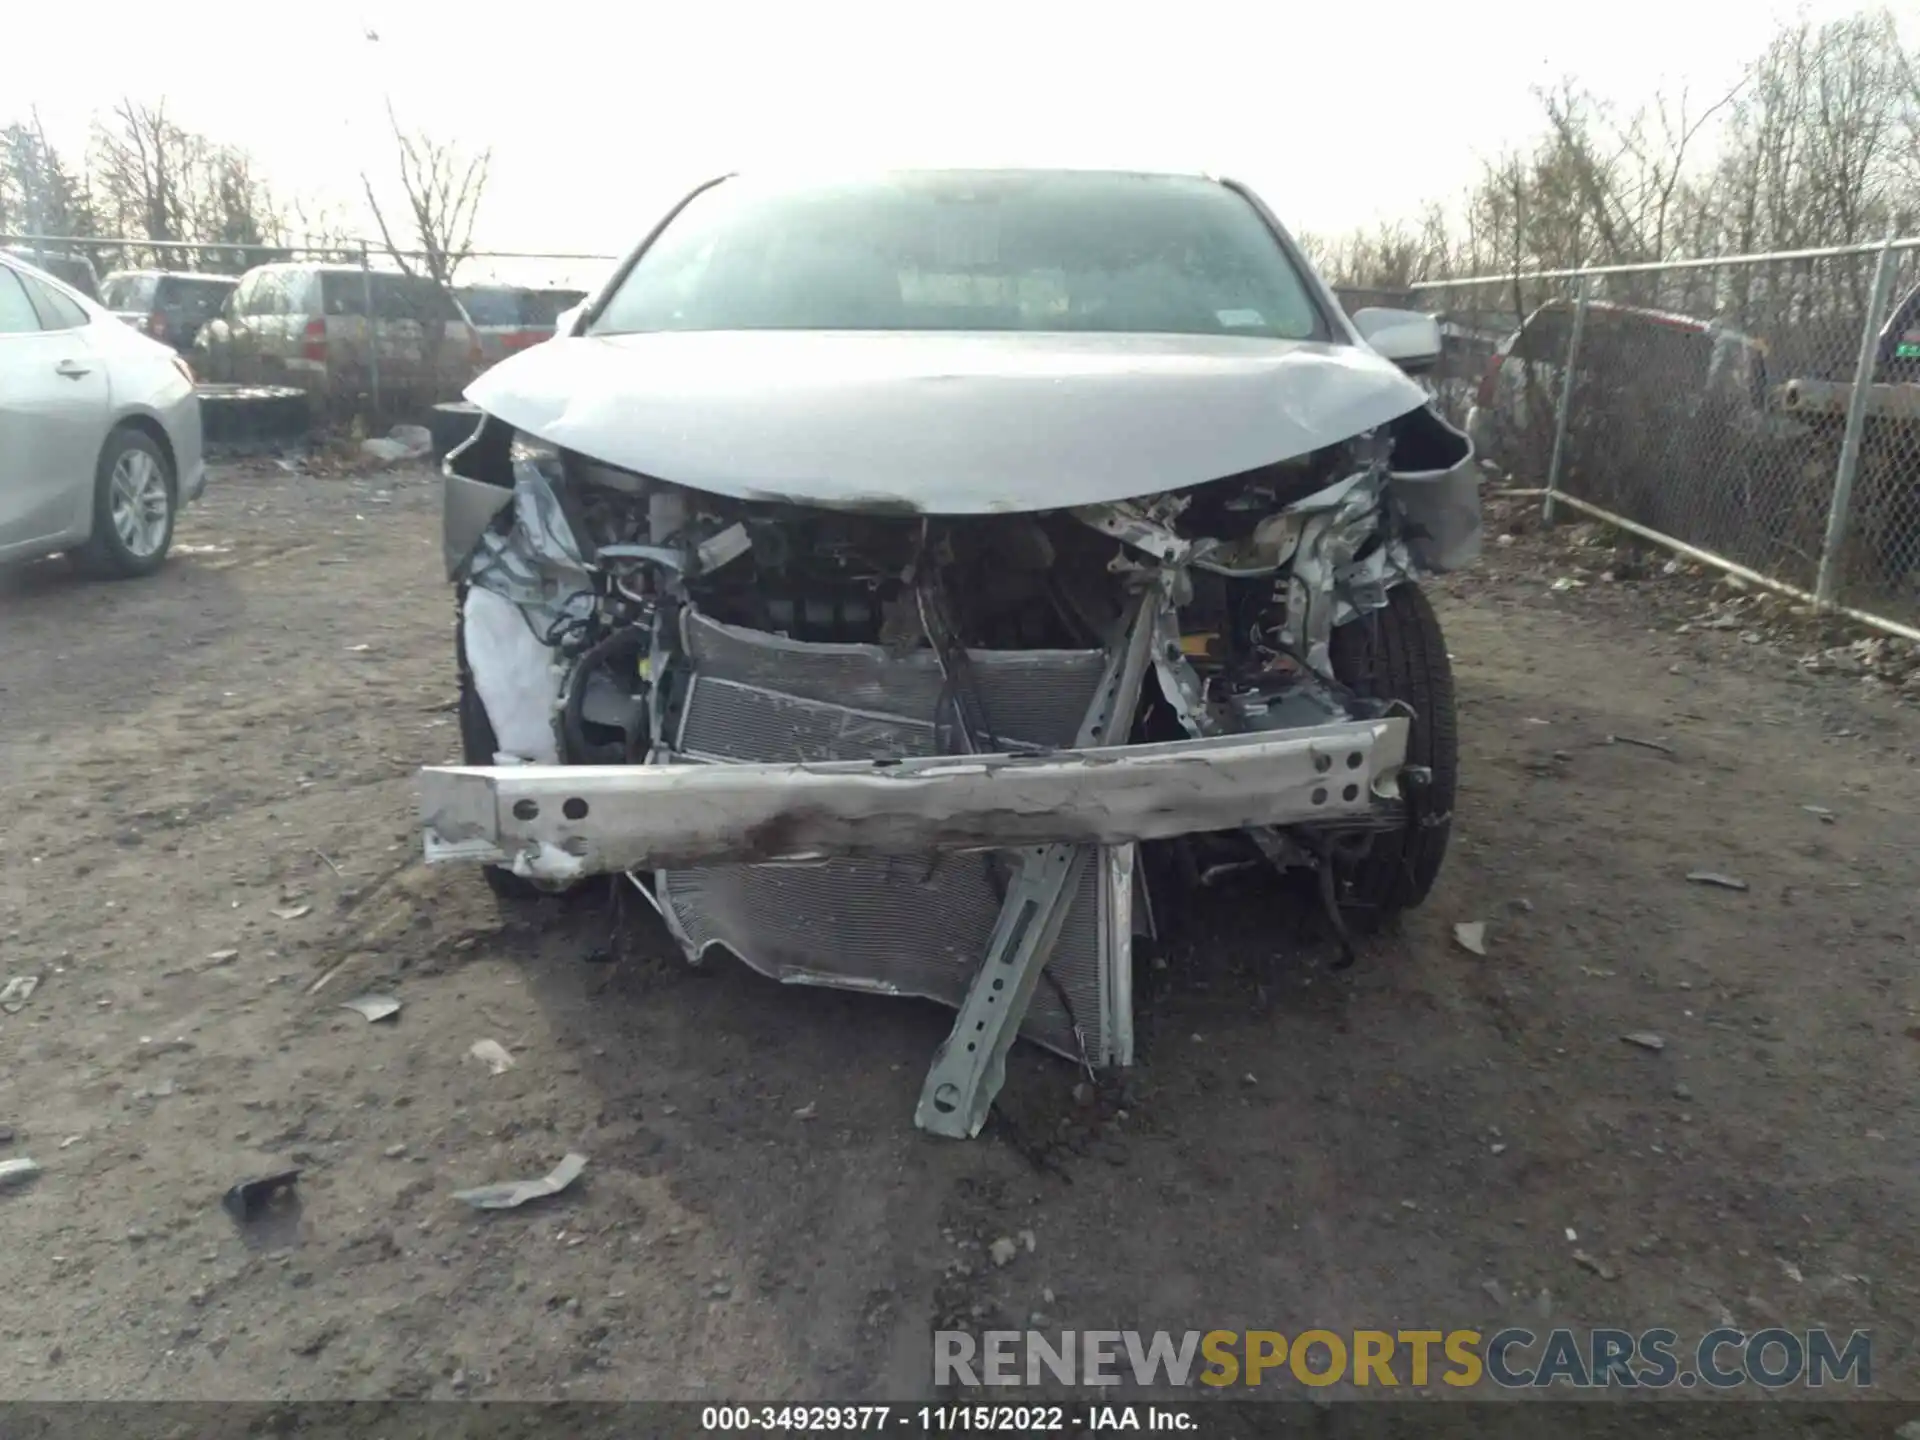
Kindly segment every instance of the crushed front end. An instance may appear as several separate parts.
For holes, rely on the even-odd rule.
[[[1133,945],[1157,927],[1154,873],[1204,876],[1246,864],[1326,870],[1372,835],[1423,823],[1404,704],[1359,695],[1335,673],[1329,639],[1422,569],[1451,568],[1478,546],[1478,506],[1465,444],[1426,410],[1264,469],[1141,500],[1018,513],[936,516],[888,505],[834,507],[718,497],[532,443],[495,417],[447,461],[447,562],[460,586],[464,700],[485,715],[485,746],[421,775],[427,858],[484,863],[544,889],[592,874],[622,875],[648,898],[691,961],[718,947],[779,980],[931,998],[960,1012],[923,1086],[916,1122],[942,1135],[977,1134],[1019,1034],[1090,1069],[1133,1061]],[[1180,866],[1147,863],[1177,848]]]

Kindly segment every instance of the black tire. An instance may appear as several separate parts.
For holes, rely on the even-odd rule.
[[[1370,848],[1358,861],[1336,861],[1336,893],[1352,926],[1372,930],[1425,901],[1439,873],[1448,843],[1457,785],[1457,737],[1454,684],[1447,650],[1432,604],[1417,586],[1405,583],[1389,592],[1388,605],[1334,630],[1329,652],[1335,675],[1363,697],[1402,701],[1413,713],[1406,764],[1425,768],[1431,776],[1407,829],[1374,835]]]
[[[153,574],[164,562],[171,544],[178,507],[178,487],[173,465],[161,446],[144,431],[125,425],[110,432],[96,466],[92,531],[88,541],[73,554],[81,573],[100,578],[121,579]],[[139,548],[147,542],[129,543],[116,521],[115,504],[124,499],[119,493],[122,464],[139,469],[142,495],[149,498],[141,510],[143,528],[157,522],[160,527],[156,544],[149,549]]]
[[[497,737],[475,686],[464,648],[464,608],[467,588],[464,584],[456,588],[455,622],[458,698],[457,712],[464,764],[491,766],[498,748]],[[483,866],[483,875],[490,889],[501,899],[516,902],[536,901],[547,893],[527,879],[499,866]]]

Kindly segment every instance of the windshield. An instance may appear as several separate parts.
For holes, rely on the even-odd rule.
[[[590,335],[672,330],[839,329],[1219,334],[1288,339],[1327,338],[1326,322],[1276,235],[1244,197],[1215,182],[1180,177],[1068,172],[929,172],[806,187],[726,181],[694,197],[640,257],[589,329]]]

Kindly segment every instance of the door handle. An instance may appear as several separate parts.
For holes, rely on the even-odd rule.
[[[77,379],[91,373],[91,367],[74,360],[68,359],[60,362],[55,368],[56,373],[66,378]]]

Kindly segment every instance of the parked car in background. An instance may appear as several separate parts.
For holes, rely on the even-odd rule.
[[[184,272],[150,271],[124,271],[111,273],[102,283],[101,304],[133,327],[183,353],[189,349],[201,326],[216,313],[237,285],[236,277]]]
[[[1891,383],[1910,384],[1920,382],[1920,285],[1915,285],[1895,307],[1878,337],[1873,382],[1883,384]]]
[[[472,286],[458,288],[455,294],[479,335],[484,364],[491,365],[508,356],[554,336],[558,317],[585,299],[585,291],[566,289],[496,286]]]
[[[200,412],[192,375],[184,360],[47,273],[0,253],[0,562],[68,551],[90,572],[117,577],[150,573],[165,561],[179,509],[199,496],[205,483]]]
[[[421,405],[455,397],[482,367],[479,336],[452,294],[428,278],[311,263],[263,265],[247,272],[216,314],[198,332],[191,351],[195,370],[207,381],[298,386],[321,404],[344,404],[373,392],[375,365],[382,402]]]
[[[0,255],[8,255],[53,276],[86,298],[97,302],[100,297],[100,285],[97,273],[89,257],[83,251],[21,244],[0,250]]]
[[[1630,415],[1640,428],[1676,428],[1710,408],[1758,427],[1764,415],[1768,377],[1765,343],[1714,321],[1647,308],[1592,300],[1582,332],[1578,384],[1606,391],[1609,413],[1617,419]],[[1489,359],[1466,419],[1477,453],[1513,473],[1531,472],[1545,465],[1574,317],[1574,303],[1557,299],[1537,308]]]

